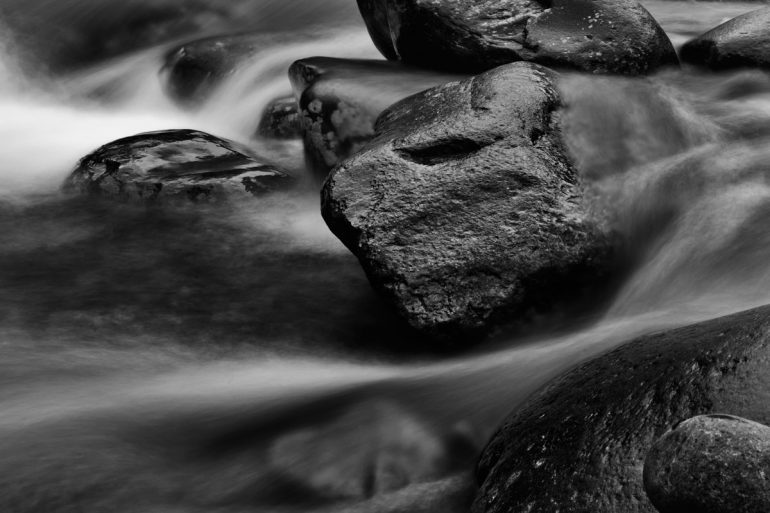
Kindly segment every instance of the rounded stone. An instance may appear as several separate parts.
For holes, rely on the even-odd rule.
[[[271,165],[261,162],[246,148],[234,142],[193,130],[169,130],[140,134],[115,141],[105,145],[83,158],[64,184],[65,190],[129,201],[149,201],[156,202],[173,200],[194,201],[216,201],[240,196],[249,197],[287,188],[294,182],[289,176]]]
[[[754,513],[770,511],[770,427],[731,415],[708,415],[695,417],[681,423],[655,443],[646,458],[644,470],[644,483],[647,494],[660,513]]]

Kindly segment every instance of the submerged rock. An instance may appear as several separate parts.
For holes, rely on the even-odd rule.
[[[391,107],[377,120],[376,139],[333,171],[322,190],[322,211],[328,226],[359,259],[373,286],[417,329],[439,341],[453,342],[482,335],[502,321],[519,320],[536,311],[576,296],[587,287],[596,290],[607,273],[612,252],[612,238],[600,217],[584,202],[578,177],[564,153],[555,114],[561,103],[548,69],[527,63],[514,63],[461,82],[455,82],[415,95]]]
[[[682,47],[681,56],[683,61],[717,70],[746,67],[770,68],[770,8],[763,8],[737,17],[723,24],[688,42]]]
[[[300,110],[300,121],[304,135],[309,162],[323,178],[337,164],[354,153],[374,136],[374,125],[378,116],[390,105],[411,95],[432,87],[460,78],[459,76],[425,71],[386,61],[341,59],[320,57],[314,57],[295,62],[288,71]]]
[[[258,135],[269,138],[282,139],[293,139],[301,137],[302,131],[298,106],[294,97],[286,97],[277,99],[268,104],[263,113],[257,131]]]
[[[643,486],[643,466],[649,450],[660,437],[682,421],[697,415],[720,412],[752,418],[763,423],[770,423],[770,402],[766,399],[770,384],[770,306],[694,325],[641,337],[566,374],[537,394],[508,418],[483,452],[477,468],[477,478],[481,488],[473,507],[473,513],[521,511],[549,513],[553,511],[591,513],[652,513],[656,510],[645,494]]]
[[[219,200],[235,196],[254,196],[287,188],[293,182],[288,176],[271,165],[256,160],[247,149],[234,142],[193,130],[170,130],[140,134],[115,141],[104,146],[82,159],[65,183],[65,190],[117,198],[123,200],[162,201],[176,199],[195,201]]]
[[[705,512],[710,513],[754,513],[770,511],[770,427],[744,419],[727,415],[709,415],[694,418],[681,423],[655,443],[647,457],[644,469],[644,482],[647,493],[653,503],[661,513]]]
[[[477,72],[515,61],[524,60],[552,66],[571,68],[595,73],[644,74],[666,65],[676,65],[678,60],[671,42],[652,16],[634,0],[413,0],[358,0],[358,4],[374,43],[386,58],[421,66],[459,71]]]
[[[458,457],[454,450],[451,433],[442,433],[396,405],[384,401],[354,407],[339,417],[321,426],[291,432],[275,440],[269,451],[270,464],[277,472],[301,483],[319,495],[330,498],[368,498],[390,493],[415,484],[433,481],[457,471],[456,465]]]

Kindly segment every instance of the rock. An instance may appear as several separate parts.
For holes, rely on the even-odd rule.
[[[410,68],[393,62],[372,60],[356,60],[316,57],[297,61],[291,67],[289,73],[295,95],[299,104],[308,160],[312,167],[323,177],[337,164],[354,153],[373,137],[375,120],[384,110],[397,101],[424,90],[463,77]]]
[[[582,199],[579,181],[563,150],[555,115],[560,104],[549,70],[529,63],[514,63],[461,82],[455,82],[418,94],[391,107],[377,120],[376,139],[333,171],[322,191],[322,212],[329,227],[358,258],[373,285],[412,326],[438,341],[449,343],[472,340],[488,332],[500,320],[525,319],[529,312],[546,309],[590,287],[595,292],[608,270],[614,240],[601,219]]]
[[[737,17],[717,27],[686,43],[681,50],[681,57],[683,61],[717,70],[746,67],[770,68],[770,8],[763,8]]]
[[[161,201],[176,199],[195,201],[218,200],[240,195],[248,197],[286,188],[293,182],[288,176],[270,165],[257,161],[250,153],[248,149],[237,144],[205,133],[189,130],[170,130],[140,134],[115,141],[104,146],[82,159],[65,184],[65,190],[116,198],[124,200]]]
[[[276,471],[301,483],[321,496],[329,498],[366,498],[390,493],[415,484],[429,482],[456,472],[449,433],[441,433],[395,404],[383,402],[354,406],[338,417],[323,425],[291,432],[275,440],[269,451],[270,464]]]
[[[634,0],[413,0],[358,0],[358,5],[374,43],[386,58],[426,67],[467,72],[479,72],[515,61],[524,60],[557,67],[565,67],[589,72],[638,75],[648,73],[662,66],[679,64],[676,53],[669,39],[651,15]]]
[[[243,34],[234,36],[205,38],[187,43],[176,48],[167,54],[161,74],[163,78],[166,91],[172,99],[187,107],[195,107],[207,99],[225,78],[233,74],[242,66],[265,50],[285,44],[290,40],[288,36],[281,34]]]
[[[269,138],[282,139],[292,139],[301,137],[302,131],[298,106],[294,97],[280,98],[268,104],[263,113],[257,131],[259,135]]]
[[[643,486],[643,465],[649,450],[658,439],[678,423],[697,415],[722,412],[754,419],[767,424],[770,420],[770,306],[694,325],[641,337],[609,353],[572,370],[535,395],[507,419],[483,452],[477,468],[480,491],[471,510],[475,513],[511,511],[589,513],[652,513],[656,510],[645,494]]]
[[[770,427],[737,417],[726,415],[711,415],[697,417],[683,422],[668,433],[653,446],[645,462],[644,473],[645,488],[650,499],[661,513],[705,512],[710,513],[754,513],[770,511]]]

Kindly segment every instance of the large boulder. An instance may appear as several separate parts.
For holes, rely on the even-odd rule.
[[[474,513],[492,513],[512,511],[582,513],[653,513],[656,509],[646,496],[643,485],[643,469],[646,456],[655,442],[679,423],[694,416],[718,412],[742,416],[767,424],[770,420],[770,404],[767,394],[770,389],[770,306],[698,324],[642,337],[569,372],[538,393],[507,419],[483,452],[477,468],[477,479],[481,487],[473,508]]]
[[[392,104],[418,92],[462,77],[461,76],[424,71],[388,61],[339,59],[335,58],[315,57],[296,61],[288,72],[300,110],[300,121],[304,134],[309,164],[323,177],[337,164],[357,151],[374,136],[374,124],[379,115]]]
[[[612,237],[599,214],[595,214],[583,198],[580,182],[563,149],[555,114],[561,104],[549,70],[529,63],[514,63],[464,81],[451,83],[413,96],[391,107],[378,119],[375,140],[334,170],[325,184],[322,195],[322,214],[333,232],[357,255],[372,284],[414,327],[440,341],[471,339],[490,330],[500,320],[524,320],[531,312],[546,309],[591,287],[594,291],[607,271],[613,248]]]
[[[682,61],[718,70],[746,67],[770,68],[770,8],[763,8],[737,17],[686,43],[681,50]]]
[[[645,462],[644,475],[645,488],[650,499],[661,513],[680,513],[693,512],[716,513],[753,513],[770,511],[770,427],[738,417],[726,415],[710,415],[696,417],[681,423],[654,445]]]
[[[654,19],[640,4],[631,0],[358,0],[359,7],[374,42],[383,55],[390,59],[427,67],[459,71],[477,72],[515,61],[526,60],[551,66],[571,68],[589,72],[638,75],[648,73],[662,66],[678,64],[676,53],[669,39]]]
[[[248,197],[286,188],[293,182],[286,174],[271,165],[261,162],[246,148],[234,142],[193,130],[170,130],[140,134],[111,142],[83,158],[65,183],[65,190],[132,201],[164,201],[168,200],[199,201],[218,200],[241,196]]]

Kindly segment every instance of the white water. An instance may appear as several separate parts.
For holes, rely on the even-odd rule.
[[[569,367],[640,334],[770,303],[770,238],[765,227],[770,209],[767,140],[754,128],[770,121],[770,86],[763,74],[737,73],[710,78],[689,70],[662,73],[646,86],[620,79],[565,77],[562,85],[571,113],[573,151],[630,241],[634,262],[610,306],[580,330],[518,337],[504,335],[474,352],[449,359],[389,354],[389,346],[414,342],[371,292],[355,261],[322,224],[316,195],[299,193],[229,210],[149,212],[125,206],[109,208],[58,198],[57,188],[79,158],[103,143],[138,132],[169,128],[196,128],[259,146],[252,138],[262,104],[289,91],[284,69],[295,59],[316,54],[352,57],[375,55],[362,26],[348,22],[314,38],[258,52],[193,111],[184,111],[165,95],[160,70],[171,42],[91,65],[77,72],[24,76],[26,53],[7,40],[0,64],[0,270],[0,510],[11,512],[135,512],[385,510],[383,503],[308,490],[293,478],[308,474],[339,493],[384,457],[371,446],[408,448],[395,466],[421,467],[454,436],[477,451],[502,418],[541,385]],[[750,7],[744,4],[647,3],[678,42]],[[417,511],[428,498],[465,485],[443,478],[472,464],[471,457],[460,466],[430,476],[434,484],[389,494],[389,508]],[[315,5],[264,2],[267,19],[339,19]],[[307,436],[323,455],[284,455],[282,446]],[[92,3],[71,2],[68,9],[104,16]],[[662,91],[665,103],[647,93]]]

